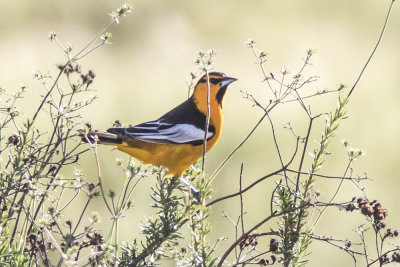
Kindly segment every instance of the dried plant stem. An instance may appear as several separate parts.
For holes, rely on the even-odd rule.
[[[204,174],[205,176],[206,153],[207,145],[207,140],[208,132],[210,121],[210,88],[209,73],[207,68],[205,68],[206,75],[207,79],[207,93],[206,91],[207,97],[207,109],[205,125],[203,142],[202,161],[202,171]]]
[[[352,94],[354,90],[362,76],[365,70],[375,53],[381,41],[387,25],[391,12],[395,0],[391,0],[388,11],[387,12],[383,26],[378,39],[371,53],[363,67],[360,73],[352,87],[348,94],[348,97]]]

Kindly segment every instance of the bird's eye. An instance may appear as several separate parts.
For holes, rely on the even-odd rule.
[[[211,83],[215,85],[221,82],[223,80],[220,78],[210,78],[210,83]]]

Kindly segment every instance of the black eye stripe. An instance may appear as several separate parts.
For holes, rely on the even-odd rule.
[[[215,85],[217,84],[223,80],[223,78],[209,78],[210,83],[214,84]],[[207,79],[205,76],[203,79],[202,77],[201,81],[200,79],[198,83],[206,83]]]

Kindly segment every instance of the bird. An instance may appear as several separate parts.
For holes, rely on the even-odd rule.
[[[220,72],[211,72],[202,76],[198,81],[191,96],[185,101],[157,119],[126,128],[122,127],[107,128],[106,132],[88,131],[85,135],[81,135],[83,141],[92,143],[96,142],[102,145],[109,145],[113,146],[118,150],[126,153],[145,164],[149,164],[166,167],[168,170],[163,178],[182,177],[185,171],[199,159],[203,154],[203,144],[206,135],[206,152],[213,148],[220,138],[223,122],[223,102],[228,86],[237,79]],[[209,114],[209,120],[207,133],[205,133],[207,114]]]

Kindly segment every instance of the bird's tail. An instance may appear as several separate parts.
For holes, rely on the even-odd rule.
[[[82,141],[88,143],[88,142],[93,143],[98,142],[96,143],[110,145],[115,145],[122,144],[123,141],[121,137],[116,134],[108,133],[104,133],[93,131],[89,131],[88,133],[82,132],[79,133],[80,136]]]

